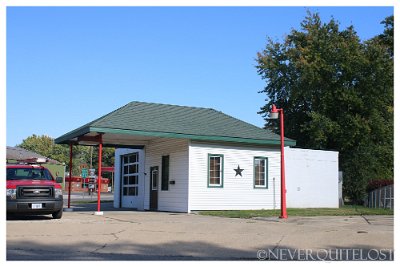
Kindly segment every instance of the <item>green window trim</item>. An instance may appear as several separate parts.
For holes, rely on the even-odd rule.
[[[224,172],[224,155],[222,154],[208,154],[208,158],[207,177],[207,187],[210,188],[223,188]],[[218,184],[211,184],[210,181],[210,166],[211,158],[213,158],[214,157],[220,157],[221,160],[220,161],[220,183]]]
[[[268,189],[268,158],[266,157],[254,157],[253,164],[253,188],[256,189]],[[264,177],[265,184],[263,185],[256,185],[256,161],[258,160],[265,160],[265,164]]]

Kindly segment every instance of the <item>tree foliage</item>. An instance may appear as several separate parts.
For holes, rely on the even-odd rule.
[[[54,143],[54,139],[48,136],[44,135],[38,136],[34,134],[21,141],[23,142],[17,146],[40,154],[44,156],[58,161],[62,163],[65,163],[67,167],[67,172],[69,169],[69,145],[60,145]],[[98,147],[92,148],[88,146],[78,146],[74,145],[72,150],[73,158],[72,167],[73,165],[73,175],[80,175],[80,166],[83,165],[90,167],[91,157],[92,159],[92,167],[96,169],[98,168]],[[114,148],[103,147],[102,164],[104,166],[114,166]]]
[[[257,71],[266,82],[266,87],[259,93],[265,93],[267,97],[266,105],[262,107],[260,113],[266,118],[273,103],[285,110],[285,135],[296,140],[298,146],[304,148],[334,150],[339,151],[340,159],[340,168],[344,173],[344,185],[345,193],[357,202],[363,198],[367,184],[371,180],[393,178],[393,52],[393,16],[386,18],[383,22],[385,29],[383,33],[367,41],[361,41],[353,26],[341,30],[338,22],[333,19],[326,23],[322,22],[318,13],[309,13],[301,24],[301,30],[293,29],[285,38],[283,42],[275,41],[269,38],[266,47],[257,57]],[[272,121],[267,120],[266,126],[278,132]]]

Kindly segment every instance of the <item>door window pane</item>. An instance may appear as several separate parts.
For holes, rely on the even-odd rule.
[[[159,171],[155,170],[153,171],[152,172],[152,190],[157,190],[157,186],[158,172]]]
[[[138,171],[138,165],[136,164],[131,164],[133,165],[129,165],[129,170],[128,170],[130,174],[137,173]]]
[[[137,154],[135,154],[137,153],[133,154],[129,156],[129,160],[128,163],[134,163],[138,161],[137,158]]]

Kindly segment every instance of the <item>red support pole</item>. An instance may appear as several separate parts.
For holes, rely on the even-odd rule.
[[[70,143],[70,155],[69,172],[69,178],[68,195],[68,209],[70,209],[70,198],[71,192],[72,176],[72,143]]]
[[[99,143],[98,160],[98,196],[97,211],[100,212],[100,207],[101,189],[101,183],[102,165],[102,136],[100,133],[99,138]]]
[[[281,214],[280,218],[284,219],[288,218],[286,207],[286,195],[285,174],[285,169],[284,148],[284,118],[283,109],[280,109],[280,131],[281,151]]]

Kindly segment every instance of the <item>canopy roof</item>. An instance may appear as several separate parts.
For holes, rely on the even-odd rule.
[[[137,146],[144,145],[150,140],[157,138],[181,138],[193,140],[233,142],[263,145],[280,145],[280,136],[271,132],[240,120],[213,109],[151,103],[137,102],[132,102],[124,106],[55,139],[55,142],[59,144],[66,144],[72,142],[83,144],[90,144],[93,137],[99,134],[103,134],[102,140],[104,145],[121,146]],[[292,146],[296,144],[295,140],[285,138],[285,145]]]

